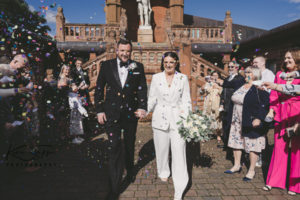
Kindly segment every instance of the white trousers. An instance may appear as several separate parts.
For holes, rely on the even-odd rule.
[[[174,186],[175,193],[174,196],[175,199],[181,199],[184,191],[187,185],[189,177],[188,176],[186,158],[186,144],[179,134],[177,130],[170,129],[166,131],[161,130],[153,128],[154,138],[154,143],[156,155],[156,159],[158,174],[159,178],[168,178],[170,175],[169,161],[168,159],[170,146],[171,144],[172,162],[172,175]]]

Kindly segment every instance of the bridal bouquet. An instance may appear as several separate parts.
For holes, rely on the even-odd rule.
[[[180,117],[183,119],[176,123],[179,125],[179,134],[183,137],[185,141],[189,142],[192,141],[196,142],[201,141],[207,141],[210,139],[209,136],[210,135],[212,130],[210,129],[211,125],[211,121],[210,118],[205,115],[203,115],[201,111],[199,111],[194,113],[190,112],[188,116],[186,118]]]

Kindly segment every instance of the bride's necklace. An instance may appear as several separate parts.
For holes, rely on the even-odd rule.
[[[171,87],[172,79],[173,81],[174,74],[172,75],[167,75],[166,78],[168,86],[169,87]]]

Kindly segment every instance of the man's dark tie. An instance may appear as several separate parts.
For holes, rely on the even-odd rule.
[[[129,65],[125,62],[120,62],[120,67],[122,68],[123,67],[127,68],[128,66]]]

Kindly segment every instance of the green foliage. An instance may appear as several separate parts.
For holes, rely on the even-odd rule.
[[[33,71],[43,73],[43,69],[56,67],[59,61],[58,57],[58,53],[56,48],[56,44],[53,38],[48,35],[47,31],[50,30],[49,26],[45,25],[46,21],[41,12],[36,11],[32,12],[30,11],[27,3],[23,0],[10,0],[12,1],[7,1],[1,4],[0,13],[0,55],[6,55],[12,58],[16,54],[23,53],[21,54],[26,54],[30,61],[30,66],[34,68]]]

